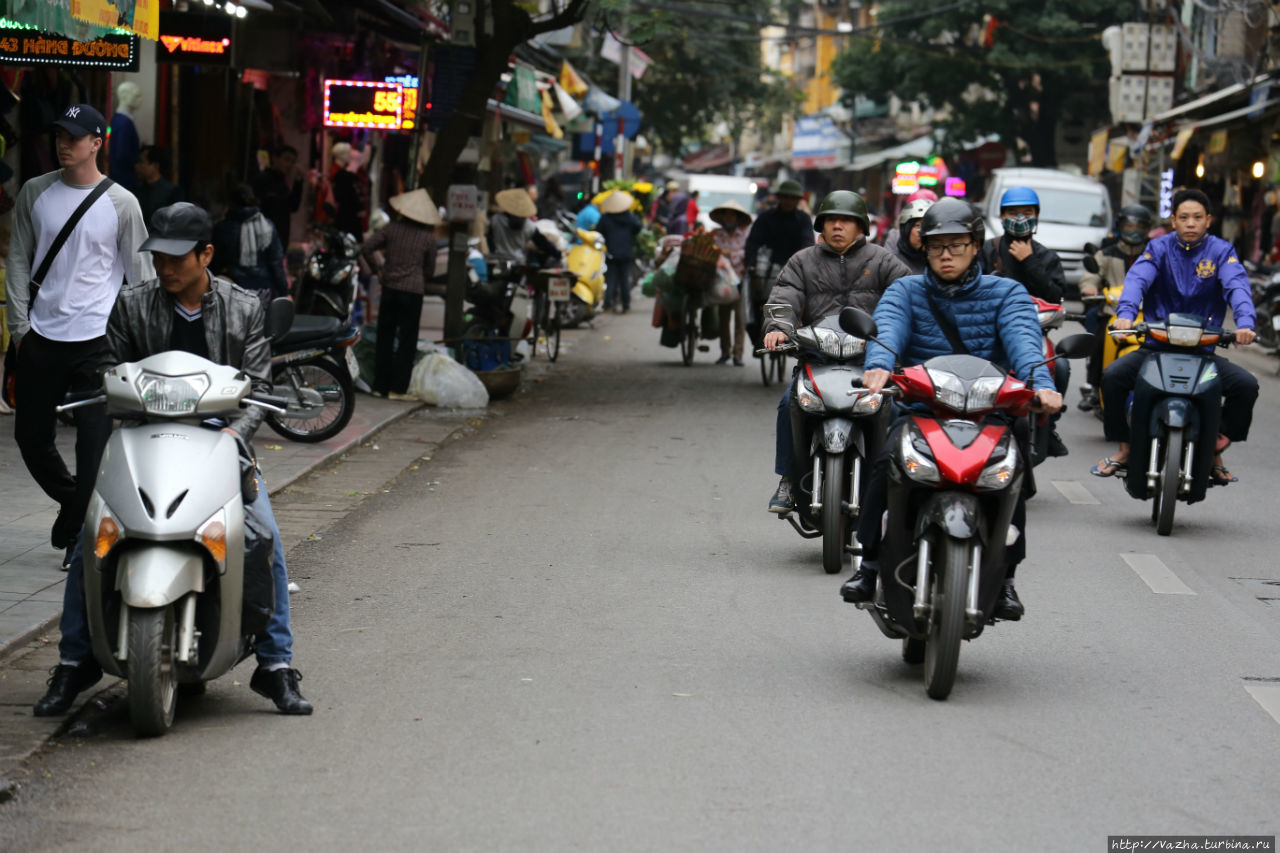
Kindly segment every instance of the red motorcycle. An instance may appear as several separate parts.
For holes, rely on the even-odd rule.
[[[925,691],[934,699],[945,699],[953,688],[961,641],[977,638],[990,621],[1006,575],[1005,551],[1022,533],[1010,524],[1028,467],[1014,429],[1016,419],[1031,415],[1035,389],[988,361],[971,355],[938,356],[895,374],[885,391],[907,403],[925,404],[932,413],[911,415],[891,432],[887,516],[875,596],[857,607],[868,610],[885,636],[902,640],[904,661],[924,664]],[[875,339],[877,325],[867,313],[848,307],[841,314],[842,329],[865,339]],[[1084,334],[1064,338],[1056,348],[1057,357],[1084,357],[1092,346],[1092,336]]]

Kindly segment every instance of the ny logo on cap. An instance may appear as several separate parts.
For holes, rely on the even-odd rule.
[[[67,111],[67,116],[73,118],[79,117],[78,116],[80,109],[78,106],[71,106]]]

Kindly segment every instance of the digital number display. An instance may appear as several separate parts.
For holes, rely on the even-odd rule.
[[[400,130],[403,123],[405,100],[403,86],[399,83],[325,80],[324,88],[323,125],[330,127],[363,128],[390,130]]]

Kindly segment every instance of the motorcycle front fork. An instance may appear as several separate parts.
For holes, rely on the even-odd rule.
[[[811,513],[815,516],[819,515],[823,508],[821,496],[823,492],[823,463],[825,456],[816,453],[813,458],[812,486],[811,495]],[[854,454],[850,474],[850,498],[847,512],[851,517],[856,515],[860,506],[860,476],[862,460],[860,456]]]
[[[931,539],[927,536],[920,540],[917,555],[917,570],[913,614],[917,620],[926,620],[932,616],[933,610],[931,583],[931,567],[932,545]],[[982,545],[974,540],[969,550],[969,558],[967,562],[966,607],[966,620],[972,624],[976,624],[982,620],[983,615],[978,605],[978,592],[982,555]]]
[[[1194,457],[1195,441],[1187,441],[1185,445],[1184,454],[1179,471],[1179,484],[1178,495],[1184,495],[1190,493],[1191,483],[1192,461]],[[1146,476],[1148,490],[1154,490],[1158,488],[1160,483],[1159,448],[1160,439],[1157,437],[1152,439],[1149,458],[1148,469]]]

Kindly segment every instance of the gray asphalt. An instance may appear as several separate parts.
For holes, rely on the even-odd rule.
[[[1031,556],[1018,575],[1028,618],[995,626],[962,650],[958,682],[948,702],[927,699],[919,675],[864,614],[839,601],[839,579],[821,573],[820,548],[763,511],[772,487],[773,413],[780,389],[762,387],[757,369],[712,366],[713,351],[687,370],[648,325],[648,299],[631,314],[569,336],[574,344],[544,382],[366,502],[323,535],[290,553],[291,574],[308,578],[293,603],[298,663],[315,716],[285,719],[248,690],[245,666],[181,707],[174,731],[160,740],[136,741],[120,720],[89,740],[62,740],[41,758],[33,784],[0,811],[0,846],[7,850],[265,849],[276,850],[843,850],[879,847],[967,850],[1100,850],[1116,834],[1276,834],[1280,783],[1280,725],[1247,690],[1280,676],[1280,609],[1234,578],[1280,579],[1273,493],[1280,382],[1264,374],[1253,439],[1228,453],[1241,482],[1179,512],[1174,536],[1156,537],[1145,505],[1086,472],[1107,450],[1098,421],[1073,409],[1062,423],[1072,454],[1039,468],[1040,492],[1029,508]],[[1155,554],[1194,595],[1156,594],[1120,555]],[[1052,481],[1078,483],[1098,504],[1070,504]]]

